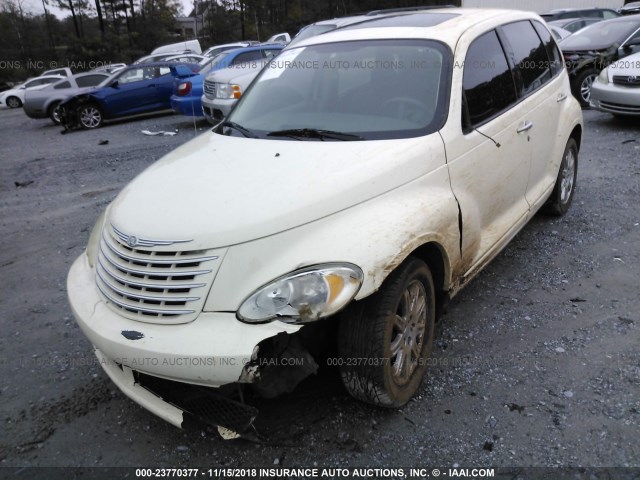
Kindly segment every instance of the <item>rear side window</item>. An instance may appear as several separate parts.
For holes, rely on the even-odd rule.
[[[545,47],[549,61],[549,65],[553,76],[559,73],[563,68],[564,62],[559,48],[549,32],[541,23],[537,21],[532,22]]]
[[[530,22],[525,20],[504,25],[502,29],[512,50],[511,53],[516,75],[521,81],[520,92],[523,97],[532,92],[551,79],[551,72],[547,55],[545,48]]]
[[[614,12],[609,10],[606,10],[602,12],[602,14],[604,19],[608,19],[617,18],[618,15]]]
[[[70,82],[66,81],[64,82],[63,82],[54,86],[53,88],[56,89],[66,89],[71,87]]]
[[[77,78],[76,81],[79,87],[88,87],[95,86],[102,82],[106,77],[101,75],[90,75]]]
[[[502,45],[495,31],[490,31],[477,38],[470,46],[464,63],[463,90],[466,107],[463,113],[463,124],[467,132],[506,110],[516,102],[516,94],[514,82]]]

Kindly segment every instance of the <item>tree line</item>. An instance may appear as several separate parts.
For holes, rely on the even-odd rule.
[[[193,8],[188,12],[184,12],[178,0],[38,0],[38,9],[25,0],[0,0],[0,81],[14,81],[38,74],[49,68],[68,66],[74,71],[88,70],[102,64],[122,62],[129,63],[160,45],[198,37],[203,48],[218,44],[246,40],[264,41],[273,34],[286,31],[293,35],[303,26],[319,20],[386,8],[398,8],[428,4],[433,5],[450,4],[448,0],[327,0],[323,1],[305,0],[193,0]],[[202,20],[196,24],[193,33],[182,36],[174,21],[177,16],[196,16]],[[59,18],[51,12],[52,6],[68,14],[63,18]]]

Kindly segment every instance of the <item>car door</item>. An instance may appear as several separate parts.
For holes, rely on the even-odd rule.
[[[562,69],[561,55],[546,28],[541,23],[525,20],[502,25],[501,30],[510,62],[513,66],[520,101],[519,108],[528,112],[529,128],[525,134],[531,154],[526,193],[525,197],[530,205],[539,205],[542,198],[553,187],[557,174],[561,153],[555,151],[557,145],[565,143],[566,139],[556,140],[560,130],[559,121],[564,103],[570,100],[570,92],[564,91],[568,88],[559,74]]]
[[[441,133],[447,149],[447,160],[452,190],[458,202],[460,215],[462,265],[457,269],[465,278],[482,265],[492,252],[509,239],[526,219],[529,208],[525,195],[529,172],[530,144],[527,140],[526,130],[529,119],[527,112],[518,107],[515,81],[499,36],[494,29],[475,38],[470,44],[468,50],[463,48],[469,41],[459,43],[454,71],[462,69],[460,90],[451,94],[461,96],[461,110],[451,112],[449,121]]]
[[[156,94],[155,87],[155,67],[141,65],[124,71],[121,75],[117,77],[117,84],[107,87],[111,89],[105,97],[104,101],[111,116],[121,116],[143,112],[148,110],[150,105],[155,101]]]
[[[156,68],[155,75],[156,75],[155,88],[155,95],[153,105],[153,109],[159,109],[170,108],[170,98],[173,92],[174,82],[174,78],[171,73],[171,68],[168,66],[161,66]]]

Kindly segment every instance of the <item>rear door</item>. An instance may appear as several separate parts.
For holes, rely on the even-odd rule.
[[[530,205],[538,205],[544,195],[548,194],[555,182],[562,153],[556,151],[559,145],[564,146],[565,139],[556,139],[559,133],[559,121],[564,103],[570,100],[570,94],[565,91],[567,86],[559,74],[562,70],[562,62],[560,53],[548,30],[539,22],[524,20],[504,25],[501,29],[509,59],[512,64],[520,101],[519,108],[528,112],[529,129],[523,134],[527,141],[531,157],[526,193],[526,199]]]
[[[515,81],[501,39],[495,29],[481,35],[471,42],[467,51],[456,52],[456,63],[453,69],[463,67],[462,90],[456,94],[462,96],[462,111],[451,111],[449,116],[457,116],[462,122],[448,122],[442,134],[446,147],[451,186],[460,206],[462,235],[461,243],[462,263],[457,273],[466,276],[482,264],[492,251],[508,239],[511,232],[517,231],[517,226],[524,222],[529,210],[525,195],[529,173],[530,143],[527,139],[526,128],[530,120],[527,112],[517,106],[518,100]]]

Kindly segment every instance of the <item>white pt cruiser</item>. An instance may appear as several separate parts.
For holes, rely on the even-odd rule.
[[[171,152],[132,181],[98,219],[85,252],[74,262],[67,280],[72,311],[109,377],[134,401],[179,427],[190,416],[218,426],[224,433],[245,431],[257,414],[241,392],[248,390],[272,397],[290,390],[328,358],[338,365],[345,388],[356,398],[382,407],[404,406],[420,387],[432,346],[438,308],[469,282],[514,236],[540,208],[559,216],[567,211],[574,195],[579,151],[583,130],[581,111],[571,92],[561,53],[543,21],[534,14],[514,11],[446,9],[385,12],[368,20],[302,41],[269,63],[222,124]]]

